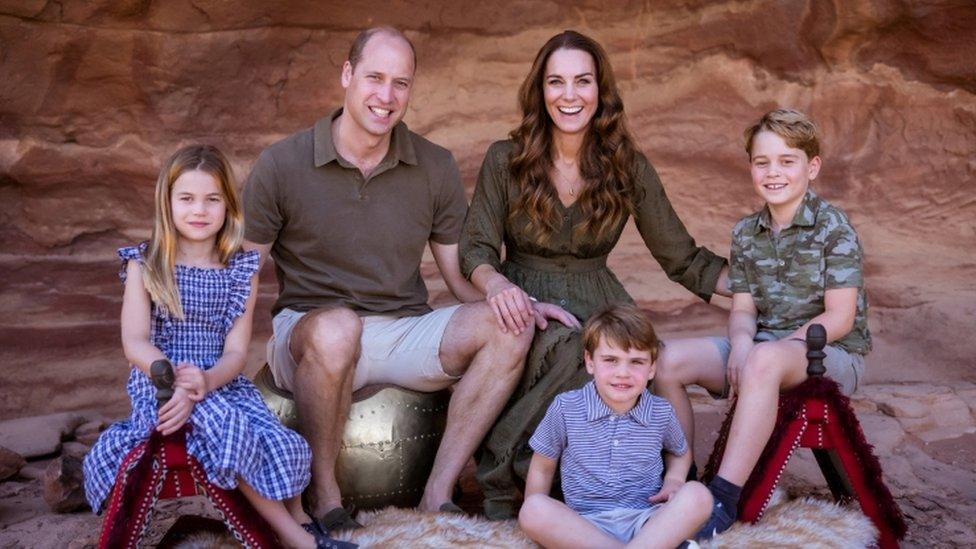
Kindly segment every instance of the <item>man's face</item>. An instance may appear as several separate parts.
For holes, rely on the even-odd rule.
[[[413,54],[409,44],[397,37],[379,33],[370,38],[363,50],[361,57],[354,69],[348,61],[343,66],[341,82],[345,90],[344,113],[349,115],[351,120],[364,131],[375,136],[382,136],[390,133],[395,125],[402,119],[408,106],[414,75]]]

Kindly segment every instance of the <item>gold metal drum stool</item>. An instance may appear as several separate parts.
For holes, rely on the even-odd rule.
[[[371,385],[355,391],[337,462],[337,480],[346,506],[353,505],[358,509],[370,509],[388,506],[413,507],[419,503],[445,428],[450,391],[444,390],[433,393],[420,393],[392,385]],[[276,386],[270,369],[266,364],[255,377],[254,381],[268,406],[285,426],[298,431],[297,411],[292,395]]]

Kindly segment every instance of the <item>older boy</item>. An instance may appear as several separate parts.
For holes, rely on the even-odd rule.
[[[653,378],[659,343],[647,315],[632,305],[610,307],[592,316],[584,327],[583,337],[585,365],[593,380],[581,389],[557,395],[529,443],[534,452],[526,482],[526,498],[519,515],[519,524],[529,537],[546,547],[602,546],[674,547],[693,534],[707,518],[713,503],[706,487],[696,482],[684,482],[692,460],[688,445],[670,403],[646,391],[647,380]],[[548,496],[558,461],[565,504]],[[662,448],[667,454],[662,461]]]
[[[733,229],[730,275],[733,303],[729,321],[729,338],[667,342],[654,390],[671,401],[686,432],[693,433],[692,411],[684,386],[697,383],[715,394],[738,394],[738,401],[721,467],[709,487],[716,500],[712,515],[698,537],[707,538],[730,527],[735,520],[740,489],[750,475],[774,427],[779,393],[806,380],[805,333],[810,323],[821,323],[827,330],[826,375],[838,382],[846,395],[855,391],[864,372],[864,356],[872,346],[867,326],[867,306],[862,277],[862,251],[856,233],[844,213],[807,188],[820,171],[819,141],[815,125],[801,112],[784,109],[769,112],[744,132],[754,188],[766,204],[762,210],[741,220]]]

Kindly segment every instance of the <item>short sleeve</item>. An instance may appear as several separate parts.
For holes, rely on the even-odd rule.
[[[496,271],[501,272],[501,250],[504,237],[504,226],[508,213],[508,205],[501,171],[508,169],[500,151],[501,143],[496,143],[490,147],[481,166],[474,192],[461,235],[459,252],[462,274],[468,279],[478,266],[485,264],[492,266]]]
[[[549,407],[543,419],[539,424],[530,440],[529,445],[533,451],[553,460],[559,460],[567,441],[565,422],[562,410],[561,396],[557,396]]]
[[[661,402],[666,409],[667,418],[666,425],[662,440],[662,445],[664,450],[673,455],[680,456],[685,454],[689,449],[688,442],[674,411],[673,407],[666,401]]]
[[[656,171],[643,155],[639,155],[636,169],[637,201],[635,209],[635,223],[648,249],[671,280],[680,284],[707,302],[715,290],[719,275],[726,261],[706,248],[697,246],[671,205]]]
[[[238,317],[246,311],[246,303],[251,291],[251,279],[258,270],[260,257],[259,251],[239,251],[230,260],[228,266],[228,274],[230,278],[229,299],[228,306],[223,318],[224,327],[229,330]]]
[[[831,227],[827,237],[824,250],[825,268],[825,289],[831,289],[860,287],[863,283],[862,250],[858,237],[853,227],[844,219],[840,219],[835,225]]]
[[[122,284],[125,285],[127,278],[127,265],[129,261],[134,260],[141,264],[143,263],[145,254],[148,247],[148,242],[143,242],[136,246],[125,247],[117,249],[117,253],[121,261],[119,276]]]
[[[458,166],[452,155],[448,153],[444,163],[439,190],[435,205],[430,239],[440,244],[450,245],[457,244],[467,209],[467,204]]]
[[[744,256],[745,251],[744,249],[741,223],[732,230],[732,236],[730,254],[729,284],[732,293],[751,293],[746,272],[746,259]]]
[[[245,220],[245,239],[258,244],[268,244],[274,242],[283,224],[284,219],[277,196],[278,187],[277,172],[272,153],[267,149],[262,152],[251,171],[243,189],[243,205]]]

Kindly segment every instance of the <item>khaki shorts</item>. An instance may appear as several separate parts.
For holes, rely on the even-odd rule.
[[[448,375],[443,369],[439,357],[440,344],[448,323],[460,305],[435,310],[425,315],[409,317],[373,316],[360,317],[363,323],[360,357],[354,370],[353,391],[372,384],[391,384],[421,392],[434,392],[454,384],[461,377]],[[273,334],[267,345],[267,358],[277,386],[288,391],[293,391],[294,372],[298,367],[290,351],[290,339],[292,331],[299,321],[306,313],[285,308],[273,318]]]
[[[851,353],[836,345],[826,345],[824,349],[825,357],[823,363],[826,370],[825,375],[838,383],[843,394],[849,396],[855,392],[864,373],[865,363],[863,355]],[[727,366],[731,348],[730,340],[725,337],[709,337],[708,339],[717,347],[722,358],[723,365]],[[753,339],[757,343],[778,340],[772,333],[759,331]],[[727,381],[723,395],[712,395],[718,398],[723,398],[728,396],[730,388]]]

